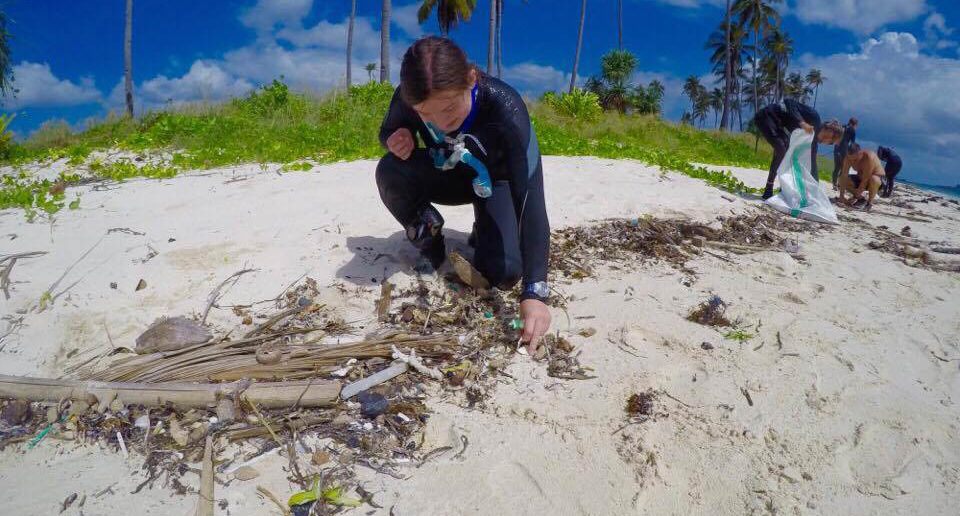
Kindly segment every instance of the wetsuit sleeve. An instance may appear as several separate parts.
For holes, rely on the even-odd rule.
[[[819,131],[821,124],[821,120],[817,111],[812,108],[793,99],[784,99],[783,104],[785,117],[793,122],[789,125],[799,126],[800,122],[804,122],[814,127],[815,131]]]
[[[538,143],[525,105],[517,94],[508,112],[504,114],[506,118],[504,139],[506,167],[510,178],[512,197],[519,221],[520,244],[523,261],[523,280],[525,284],[547,280],[550,229],[545,203],[542,164]]]
[[[386,142],[390,135],[398,129],[404,127],[409,129],[414,138],[417,130],[419,116],[401,99],[399,86],[395,91],[388,110],[381,125],[379,135],[379,141],[385,150],[387,147]]]

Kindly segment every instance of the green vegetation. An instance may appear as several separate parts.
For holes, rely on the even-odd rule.
[[[24,142],[9,144],[3,163],[17,167],[30,162],[63,159],[74,169],[55,180],[37,180],[24,174],[4,177],[0,190],[0,208],[19,207],[31,212],[54,213],[66,205],[63,195],[49,192],[58,181],[68,185],[90,177],[122,181],[133,177],[168,178],[183,170],[249,163],[284,162],[283,171],[310,171],[314,163],[377,158],[383,153],[377,137],[380,123],[392,97],[393,87],[373,82],[319,98],[292,92],[282,82],[276,81],[244,97],[218,105],[180,107],[152,113],[139,120],[112,117],[81,132],[74,132],[64,123],[50,122]],[[605,112],[599,107],[599,98],[592,93],[577,89],[574,94],[552,95],[529,106],[543,155],[590,156],[634,159],[704,180],[710,184],[733,192],[755,192],[727,172],[714,172],[692,164],[699,163],[767,168],[772,153],[763,141],[755,153],[753,134],[733,134],[668,123],[650,115],[626,115],[613,110]],[[140,154],[167,152],[172,158],[159,164],[151,158],[146,165],[127,159],[106,163],[91,157],[92,151],[118,149]]]
[[[747,341],[753,338],[754,336],[753,334],[740,330],[730,331],[731,332],[726,333],[724,337],[729,340],[734,340],[742,343]]]

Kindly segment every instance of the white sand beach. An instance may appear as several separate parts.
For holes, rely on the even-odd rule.
[[[899,187],[891,200],[880,199],[870,213],[841,209],[841,225],[831,227],[805,223],[793,234],[800,250],[736,254],[717,249],[689,260],[690,275],[657,261],[616,269],[598,264],[596,277],[554,283],[572,301],[553,313],[553,328],[577,346],[596,379],[563,381],[547,376],[544,364],[516,354],[489,399],[470,409],[461,393],[430,385],[424,450],[448,445],[453,449],[418,467],[401,468],[402,480],[361,468],[356,471],[380,508],[364,505],[344,513],[389,515],[868,514],[957,514],[960,492],[960,273],[929,270],[869,246],[885,228],[898,235],[906,225],[918,240],[960,247],[960,205],[910,187]],[[366,332],[377,326],[373,311],[382,280],[409,286],[416,253],[380,201],[374,182],[375,161],[357,161],[318,166],[308,172],[279,173],[279,165],[252,165],[186,173],[174,178],[68,188],[68,200],[80,194],[80,209],[59,211],[52,221],[26,222],[22,210],[0,210],[0,254],[46,250],[47,255],[18,261],[10,276],[10,300],[0,295],[0,336],[0,374],[57,378],[79,367],[105,369],[113,358],[90,359],[119,346],[128,347],[158,317],[201,313],[213,288],[240,268],[252,267],[220,301],[223,306],[271,298],[305,275],[318,281],[324,302]],[[54,515],[71,492],[86,499],[63,514],[110,515],[193,515],[197,495],[180,496],[161,484],[130,494],[143,480],[143,457],[133,452],[125,460],[114,446],[46,438],[33,449],[14,443],[0,452],[0,513],[14,515]],[[544,157],[548,212],[554,230],[605,219],[653,216],[711,222],[718,216],[765,211],[759,199],[727,193],[691,178],[628,160]],[[287,459],[274,455],[256,464],[260,479],[216,484],[217,515],[279,515],[278,508],[255,491],[260,484],[285,501],[296,489],[287,479]],[[723,337],[726,331],[687,321],[688,312],[715,294],[752,337],[741,342]],[[471,207],[442,208],[451,248],[469,254]],[[658,392],[652,417],[630,425],[624,409],[628,396],[650,389]],[[212,310],[207,322],[220,334],[241,326],[240,318],[228,309]],[[763,185],[765,170],[732,169],[749,186]],[[198,484],[198,475],[187,472],[183,481]]]

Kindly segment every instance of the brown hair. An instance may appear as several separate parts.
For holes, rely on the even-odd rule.
[[[848,150],[848,154],[855,154],[861,151],[861,147],[859,144],[854,142],[854,143],[849,144]]]
[[[418,40],[408,48],[402,60],[400,75],[400,95],[411,106],[425,102],[434,92],[448,90],[464,90],[470,86],[469,71],[476,69],[468,60],[465,52],[449,39],[435,36],[428,36]]]
[[[848,122],[848,126],[849,125],[855,126],[858,125],[858,119],[855,117],[851,117]]]
[[[824,124],[822,130],[826,130],[831,131],[834,135],[838,136],[842,135],[843,131],[843,126],[836,119],[832,119]]]

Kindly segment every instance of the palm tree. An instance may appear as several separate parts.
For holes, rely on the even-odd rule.
[[[757,82],[757,67],[759,59],[759,49],[760,32],[766,33],[770,27],[779,24],[780,20],[779,12],[771,5],[781,3],[783,0],[737,0],[733,7],[733,12],[739,15],[739,23],[753,31],[754,35],[754,55],[752,60],[753,70],[753,91],[757,92],[759,88]],[[753,95],[754,112],[759,111],[759,95]]]
[[[742,74],[743,62],[749,58],[749,45],[743,46],[747,36],[746,28],[735,24],[729,27],[729,34],[725,23],[710,35],[705,46],[706,50],[712,50],[710,60],[713,65],[714,74],[718,77],[718,82],[723,81],[725,92],[728,96],[729,129],[732,128],[732,110],[729,106],[733,104],[732,97],[739,87],[738,83]],[[728,36],[730,44],[728,49],[727,40]],[[727,126],[721,122],[722,128]]]
[[[652,112],[657,113],[661,112],[663,96],[664,98],[665,89],[663,85],[660,81],[655,79],[648,84],[647,91],[647,95],[651,103]]]
[[[813,106],[816,107],[817,100],[819,88],[826,80],[822,74],[821,70],[817,69],[811,69],[806,76],[806,81],[809,86],[814,88],[814,102]]]
[[[792,97],[801,102],[807,102],[809,96],[811,91],[808,87],[802,74],[798,72],[792,72],[785,81],[785,86],[787,94]]]
[[[776,101],[782,100],[784,92],[784,86],[785,72],[789,65],[789,59],[793,52],[793,40],[784,32],[775,26],[764,43],[769,55],[774,60],[775,66]]]
[[[493,75],[493,71],[496,49],[496,35],[498,23],[498,8],[499,0],[491,0],[490,4],[490,21],[488,39],[488,49],[487,72],[488,75]]]
[[[390,22],[391,0],[383,0],[382,4],[381,19],[381,41],[380,64],[380,83],[389,82],[390,78],[389,37]]]
[[[434,10],[436,10],[438,25],[444,37],[449,35],[450,30],[462,21],[469,21],[476,6],[476,0],[424,0],[418,11],[418,22],[422,24],[430,17]]]
[[[719,112],[723,110],[726,96],[724,91],[719,88],[714,88],[709,94],[709,104],[715,115],[715,124],[719,128],[718,118]]]
[[[724,76],[723,107],[720,125],[722,130],[727,128],[729,121],[730,101],[732,76],[731,33],[730,21],[731,7],[731,0],[726,1],[724,29],[725,34],[724,57]]]
[[[705,88],[702,86],[698,77],[690,74],[685,81],[682,90],[684,94],[691,100],[691,113],[696,112],[696,105],[701,93]]]
[[[126,0],[126,6],[124,40],[124,80],[126,107],[127,115],[132,118],[134,110],[133,105],[132,61],[132,8],[133,0]]]
[[[0,96],[5,96],[9,93],[17,93],[13,86],[14,77],[12,69],[11,52],[9,46],[10,35],[7,30],[7,18],[4,12],[0,11]]]
[[[598,90],[604,109],[615,109],[624,114],[629,101],[631,86],[627,83],[636,65],[636,57],[628,51],[622,50],[614,50],[609,52],[602,57],[602,81],[597,81],[594,77],[588,82],[588,88],[592,91]]]
[[[700,127],[702,128],[710,109],[710,96],[704,87],[697,95],[693,113],[694,119],[700,121]]]
[[[351,9],[348,28],[348,35],[346,55],[347,62],[346,65],[346,86],[348,90],[352,84],[352,51],[353,43],[354,23],[356,12],[356,0],[351,0]]]
[[[573,69],[569,91],[572,94],[575,87],[577,71],[582,45],[583,33],[585,17],[586,4],[586,0],[582,0],[580,22],[579,24],[577,44]]]
[[[376,63],[370,62],[365,65],[365,69],[368,73],[368,82],[373,82],[373,73],[376,69]]]

